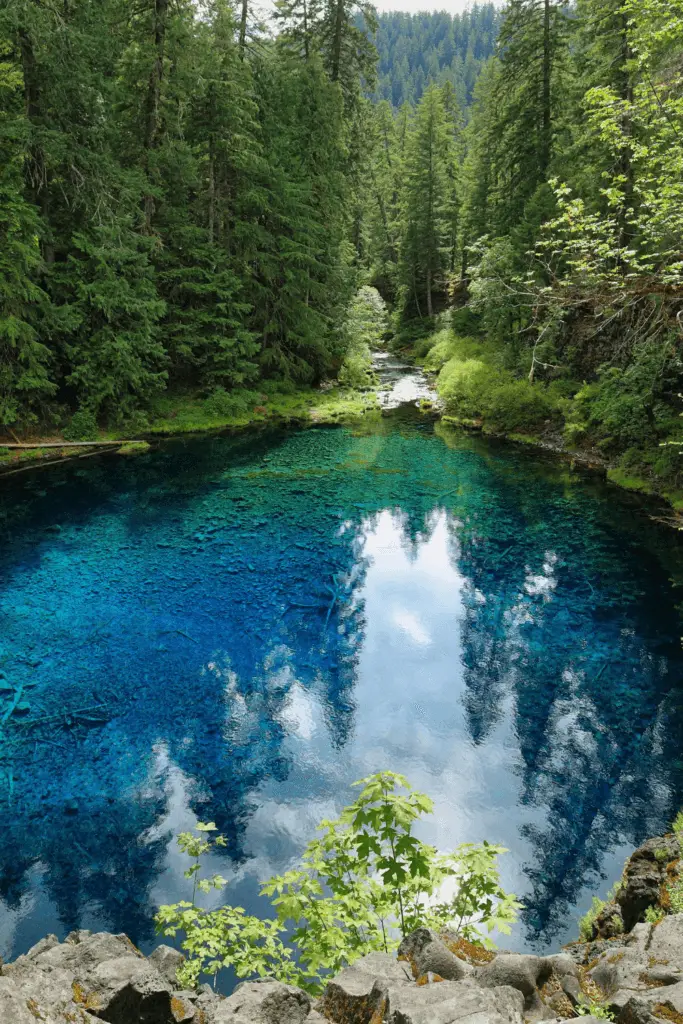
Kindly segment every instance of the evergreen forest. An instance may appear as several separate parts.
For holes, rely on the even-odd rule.
[[[106,427],[132,436],[187,397],[220,410],[265,409],[274,397],[337,380],[348,389],[371,385],[367,341],[383,334],[439,375],[439,390],[451,421],[526,438],[543,436],[596,454],[624,485],[680,494],[681,337],[683,322],[683,0],[508,0],[502,8],[476,2],[466,14],[377,14],[367,0],[278,0],[269,23],[260,23],[248,0],[3,0],[0,10],[0,418],[8,437],[32,431],[84,438]]]

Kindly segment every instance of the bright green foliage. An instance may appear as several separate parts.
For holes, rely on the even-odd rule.
[[[344,327],[348,337],[346,345],[346,355],[338,376],[340,383],[354,388],[371,387],[375,380],[371,367],[371,352],[382,344],[388,325],[386,305],[376,289],[365,285],[359,291],[350,304]]]
[[[356,783],[361,789],[357,798],[337,819],[321,822],[318,836],[306,846],[301,866],[263,883],[261,893],[271,898],[278,919],[261,920],[245,915],[243,909],[225,906],[215,910],[200,910],[195,903],[196,890],[207,893],[225,883],[220,877],[200,879],[200,858],[222,839],[208,840],[203,835],[214,830],[213,824],[197,826],[199,834],[183,833],[178,845],[195,860],[185,876],[193,880],[193,901],[160,908],[157,926],[164,935],[184,934],[182,946],[188,956],[180,981],[194,985],[202,972],[214,974],[223,966],[232,966],[239,977],[268,973],[284,981],[294,981],[313,992],[320,991],[326,973],[335,972],[372,950],[394,950],[402,937],[421,925],[449,931],[473,941],[491,945],[490,932],[508,932],[521,904],[500,888],[496,858],[505,850],[489,843],[464,845],[444,856],[412,834],[416,822],[433,808],[430,798],[411,789],[406,779],[392,772],[380,772]],[[280,940],[285,931],[290,932],[293,949]]]
[[[597,917],[605,907],[605,901],[593,896],[590,908],[583,917],[579,920],[579,933],[581,941],[590,941],[593,936],[593,925]]]
[[[590,1016],[596,1018],[610,1021],[614,1021],[614,1015],[604,1003],[591,1002],[589,1003],[582,1003],[578,1005],[577,1012],[579,1016]]]

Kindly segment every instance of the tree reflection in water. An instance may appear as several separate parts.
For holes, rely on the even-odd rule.
[[[106,459],[4,482],[0,654],[5,697],[23,684],[30,708],[10,718],[0,740],[5,827],[0,835],[2,953],[16,955],[49,928],[106,927],[151,942],[154,905],[185,894],[171,836],[194,816],[213,819],[229,841],[228,853],[242,902],[256,899],[252,871],[281,866],[300,849],[312,816],[345,803],[348,783],[369,769],[387,766],[426,777],[445,819],[454,811],[453,840],[475,839],[502,791],[515,793],[494,837],[512,846],[525,889],[524,940],[546,945],[603,864],[604,850],[633,844],[662,827],[681,799],[681,664],[673,540],[649,525],[632,502],[553,463],[398,417],[361,431],[317,430],[174,444],[134,462]],[[486,762],[478,790],[469,778]],[[499,753],[501,729],[514,739]]]

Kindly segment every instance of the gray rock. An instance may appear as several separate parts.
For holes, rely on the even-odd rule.
[[[97,1024],[97,1020],[86,1007],[74,1000],[73,975],[68,971],[57,968],[50,971],[48,976],[33,967],[26,957],[23,964],[12,964],[10,973],[0,976],[0,1023],[5,1024],[35,1024],[40,1021],[44,1024]]]
[[[68,941],[48,948],[32,957],[32,961],[42,969],[50,967],[60,967],[74,971],[82,982],[87,982],[89,973],[98,965],[108,960],[124,957],[141,962],[145,960],[126,936],[107,933],[80,932],[78,941]]]
[[[416,961],[418,976],[426,975],[431,972],[446,980],[459,981],[472,974],[474,969],[468,964],[461,960],[446,947],[444,943],[437,939],[426,944],[417,955]]]
[[[652,928],[650,941],[647,950],[648,956],[660,962],[662,966],[678,965],[683,967],[683,914],[676,914],[664,918],[656,927]]]
[[[666,872],[667,864],[680,857],[680,848],[676,836],[671,835],[648,840],[632,854],[625,867],[622,887],[615,898],[620,908],[625,930],[630,931],[643,917],[648,907],[658,905],[660,889],[667,876]]]
[[[328,983],[321,1004],[323,1014],[327,1019],[344,1024],[373,1024],[378,1020],[383,1022],[390,1012],[389,989],[385,982],[375,979],[369,992],[366,987],[349,984],[348,980],[340,984],[337,980]]]
[[[431,943],[439,940],[439,936],[433,930],[425,928],[419,928],[411,933],[403,939],[399,946],[397,953],[398,957],[409,961],[416,961],[418,957],[424,948]]]
[[[108,960],[98,964],[88,975],[88,987],[85,997],[85,1005],[110,1024],[130,1024],[138,1021],[142,1024],[175,1024],[171,1006],[172,986],[145,960],[128,955]]]
[[[310,997],[300,989],[271,980],[259,982],[248,982],[240,984],[237,990],[226,1000],[213,1000],[203,1011],[208,1024],[302,1024],[310,1019]]]
[[[475,975],[478,984],[483,987],[510,986],[522,993],[527,1016],[532,1013],[537,1020],[542,1018],[544,1010],[538,991],[550,977],[553,968],[548,959],[531,955],[515,954],[499,954],[492,962],[476,970]]]
[[[32,959],[55,946],[59,945],[59,940],[57,936],[53,934],[49,934],[29,949],[25,955],[27,959]]]
[[[160,945],[149,955],[148,960],[173,987],[177,986],[177,970],[185,962],[185,958],[182,953],[175,949],[166,945]]]
[[[650,1024],[651,1018],[661,1016],[655,1012],[661,1005],[670,1013],[681,1015],[683,1011],[683,982],[677,984],[660,989],[651,989],[631,996],[618,1011],[616,1018],[619,1024]]]
[[[624,939],[624,945],[630,948],[635,947],[643,951],[647,949],[650,942],[653,926],[648,923],[642,922],[635,925]]]
[[[568,974],[560,978],[561,985],[563,993],[575,1007],[581,1002],[581,988],[579,978]]]
[[[558,978],[562,978],[566,976],[571,976],[575,978],[579,976],[578,966],[572,957],[566,953],[560,953],[544,957],[545,961],[550,965],[551,969]]]
[[[415,988],[410,967],[407,963],[400,962],[392,955],[381,953],[372,953],[361,958],[330,981],[321,1000],[319,1010],[330,1020],[363,1024],[379,1011],[386,1014],[397,990]]]
[[[470,979],[457,982],[446,981],[420,987],[415,986],[399,989],[394,995],[388,1018],[390,1024],[451,1024],[466,1017],[469,1024],[522,1024],[524,1003],[522,995],[518,991],[504,987],[483,991]]]

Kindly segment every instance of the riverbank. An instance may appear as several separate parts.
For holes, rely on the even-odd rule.
[[[288,393],[259,394],[256,402],[233,401],[223,409],[205,399],[189,396],[166,396],[153,407],[148,420],[137,426],[117,431],[102,429],[81,439],[84,444],[74,447],[75,443],[58,434],[31,436],[20,439],[33,447],[23,448],[7,447],[15,441],[0,446],[0,476],[35,466],[45,466],[58,462],[89,457],[107,452],[124,455],[131,455],[148,450],[151,444],[162,439],[176,436],[238,431],[270,424],[331,425],[359,421],[370,415],[379,413],[381,407],[378,391],[360,391],[331,387],[325,390],[299,390]]]
[[[660,499],[674,510],[669,524],[683,530],[683,488],[681,484],[683,461],[676,439],[677,418],[670,425],[670,436],[626,449],[606,432],[608,420],[600,421],[594,409],[595,400],[590,387],[567,378],[554,379],[549,382],[520,375],[505,362],[509,355],[482,337],[462,335],[447,327],[415,342],[401,354],[411,359],[426,372],[434,375],[435,387],[441,403],[442,421],[447,426],[477,432],[554,452],[569,461],[603,473],[609,482],[622,488]]]

